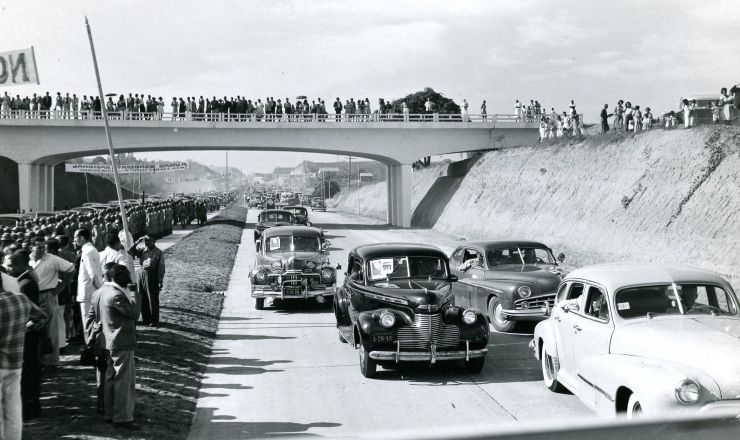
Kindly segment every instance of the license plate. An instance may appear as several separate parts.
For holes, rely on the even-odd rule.
[[[303,295],[303,291],[300,289],[285,289],[284,295],[294,296],[301,296]]]
[[[377,335],[373,335],[373,342],[380,343],[389,343],[393,342],[393,335],[388,334],[388,335],[384,334],[381,334]]]

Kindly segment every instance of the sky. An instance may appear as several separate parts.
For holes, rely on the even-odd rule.
[[[335,98],[397,98],[430,87],[459,103],[467,99],[474,114],[485,98],[489,113],[513,113],[514,100],[535,100],[563,112],[572,98],[587,120],[596,120],[601,106],[624,99],[656,113],[676,108],[680,96],[711,93],[740,82],[740,6],[737,0],[700,1],[665,0],[575,1],[496,0],[474,1],[330,0],[270,1],[108,0],[104,1],[0,0],[0,52],[34,46],[41,85],[8,87],[9,93],[24,95],[47,92],[97,94],[84,20],[86,15],[91,23],[105,93],[141,93],[162,96],[168,104],[173,96],[246,96],[250,98],[309,96],[331,102]],[[230,163],[247,171],[269,172],[276,166],[294,165],[303,160],[336,160],[336,156],[297,153],[231,152]],[[222,165],[224,155],[202,152],[146,154],[154,159],[193,159],[211,165]]]

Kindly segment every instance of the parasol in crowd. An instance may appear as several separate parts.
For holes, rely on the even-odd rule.
[[[298,96],[295,98],[300,100],[303,99],[307,99],[307,97],[303,95],[299,95],[301,96]]]
[[[108,93],[104,96],[109,97],[117,96],[117,94],[115,93]]]

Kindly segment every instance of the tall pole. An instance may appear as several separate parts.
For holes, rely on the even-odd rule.
[[[357,189],[358,193],[358,216],[361,215],[361,196],[360,192],[361,182],[361,175],[360,170],[358,165],[358,185]]]
[[[228,152],[227,150],[225,155],[226,175],[226,192],[230,191],[229,190],[229,167],[228,156]]]
[[[348,192],[351,188],[351,162],[352,156],[348,156],[349,163],[348,166]]]
[[[84,173],[86,188],[86,202],[88,203],[90,202],[89,197],[88,177],[88,173]]]
[[[127,250],[134,244],[129,242],[129,235],[128,222],[125,211],[120,181],[118,173],[116,160],[110,132],[107,110],[105,104],[104,96],[94,46],[91,30],[87,17],[85,17],[85,21],[97,83],[98,91],[101,102],[101,109],[103,116],[104,127],[107,140],[108,148],[112,166],[117,195],[119,203],[119,208],[124,231],[124,244]]]

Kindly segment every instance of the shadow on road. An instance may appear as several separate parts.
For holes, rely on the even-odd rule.
[[[201,426],[196,426],[191,435],[195,433],[200,438],[216,438],[220,440],[271,437],[306,436],[315,435],[307,432],[312,428],[331,428],[343,426],[339,423],[325,422],[301,423],[281,422],[237,422],[235,416],[229,415],[214,415],[218,408],[205,407],[196,409],[195,421]]]

